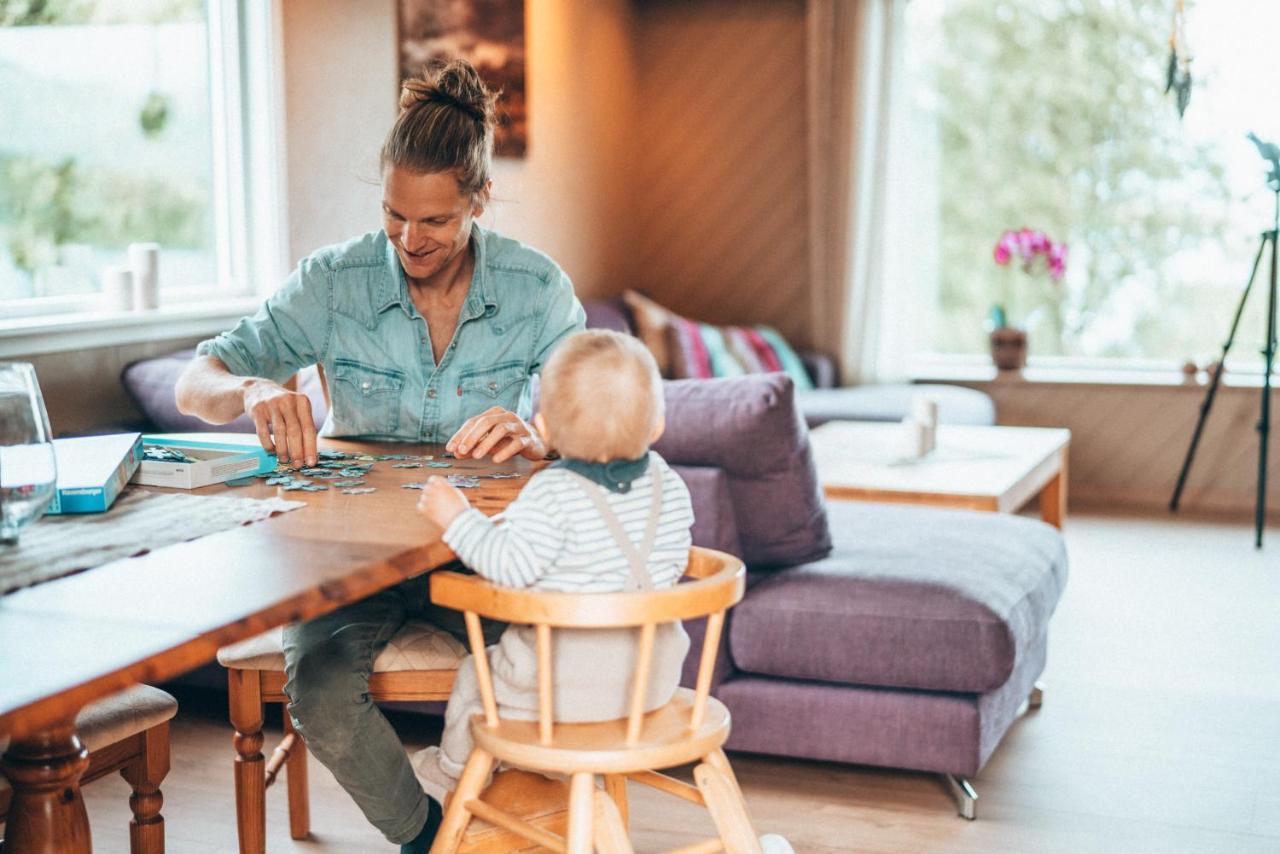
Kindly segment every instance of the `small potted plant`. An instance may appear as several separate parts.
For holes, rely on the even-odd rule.
[[[1067,244],[1054,242],[1042,231],[1023,228],[1018,230],[1006,230],[1000,237],[993,251],[994,262],[1003,267],[1008,267],[1015,261],[1025,274],[1038,277],[1046,272],[1053,283],[1060,281],[1065,272]],[[990,340],[993,361],[999,370],[1018,370],[1025,366],[1028,346],[1026,329],[1011,325],[1007,305],[1010,296],[1006,288],[1005,299],[992,306]]]

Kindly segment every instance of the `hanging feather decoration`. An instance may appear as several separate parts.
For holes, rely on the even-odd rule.
[[[1185,33],[1185,0],[1176,0],[1174,8],[1172,29],[1169,39],[1170,53],[1166,73],[1165,93],[1174,92],[1179,118],[1183,117],[1190,100],[1192,84],[1190,65],[1192,58],[1187,48]]]

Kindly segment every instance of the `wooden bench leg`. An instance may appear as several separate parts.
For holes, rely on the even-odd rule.
[[[307,748],[300,735],[296,733],[286,704],[282,706],[284,735],[294,734],[294,741],[288,756],[286,767],[286,779],[291,839],[302,840],[310,836],[310,826]]]
[[[170,768],[169,723],[166,721],[143,732],[143,753],[119,771],[134,791],[130,798],[130,805],[133,815],[130,825],[130,854],[165,854],[164,819],[160,812],[163,802],[160,786]]]
[[[263,746],[263,709],[259,672],[251,670],[228,669],[230,721],[235,729],[234,744],[236,752],[234,774],[238,837],[240,854],[265,854],[265,791]]]

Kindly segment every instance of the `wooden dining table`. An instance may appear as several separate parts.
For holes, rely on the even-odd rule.
[[[219,648],[293,621],[315,617],[453,561],[454,555],[415,508],[420,492],[402,486],[432,475],[514,473],[521,477],[482,480],[467,492],[474,506],[491,515],[506,507],[541,464],[519,459],[497,464],[488,461],[448,460],[452,468],[394,468],[395,461],[377,461],[365,479],[377,492],[351,496],[334,487],[321,492],[287,491],[260,481],[240,488],[219,484],[190,492],[252,498],[279,497],[306,502],[306,506],[265,520],[119,560],[0,597],[0,737],[11,739],[0,768],[14,789],[4,840],[6,854],[91,851],[90,829],[77,783],[89,760],[73,724],[82,707],[138,683],[162,682],[213,660]],[[442,455],[441,446],[320,440],[320,447],[366,454]]]

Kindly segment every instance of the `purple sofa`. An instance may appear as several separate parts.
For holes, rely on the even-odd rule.
[[[790,378],[774,374],[727,379],[666,382],[667,430],[656,447],[688,483],[695,507],[694,543],[740,555],[749,567],[748,593],[728,617],[714,690],[734,716],[729,748],[760,753],[929,771],[945,775],[965,817],[975,817],[976,795],[969,778],[976,776],[1035,691],[1046,658],[1048,622],[1066,582],[1067,562],[1062,536],[1050,526],[1023,517],[911,507],[823,501],[804,423]],[[212,429],[175,411],[172,386],[190,352],[134,364],[124,371],[124,383],[158,430]],[[317,384],[302,378],[320,417],[325,405]],[[690,625],[696,648],[702,627]],[[220,429],[246,429],[234,423]]]

